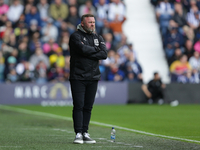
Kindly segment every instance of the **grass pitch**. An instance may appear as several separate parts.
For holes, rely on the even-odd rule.
[[[60,119],[55,117],[51,117],[43,115],[28,114],[4,109],[0,106],[0,149],[7,150],[18,149],[29,150],[36,149],[40,150],[82,149],[101,149],[105,150],[110,149],[128,149],[169,150],[191,150],[200,149],[200,144],[157,137],[153,136],[149,136],[128,131],[121,130],[116,128],[117,132],[116,142],[114,143],[110,142],[110,127],[108,128],[94,125],[90,125],[89,133],[97,142],[97,144],[87,145],[89,144],[78,145],[72,144],[75,136],[72,126],[72,122],[65,119]],[[156,105],[95,105],[93,111],[91,120],[103,123],[111,124],[122,127],[139,130],[152,133],[193,140],[200,141],[200,105],[180,105],[177,107],[171,107],[167,105],[160,106]],[[48,113],[71,118],[72,112],[72,107],[52,107],[30,106],[16,106],[13,108],[21,108],[34,111]]]

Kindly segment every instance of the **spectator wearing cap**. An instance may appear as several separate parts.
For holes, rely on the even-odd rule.
[[[50,39],[54,39],[52,40],[56,41],[58,37],[58,30],[56,26],[54,25],[53,24],[53,19],[52,18],[48,18],[47,23],[47,25],[43,27],[41,31],[42,33],[42,41],[45,43],[49,41]]]
[[[4,4],[4,0],[0,0],[0,16],[4,14],[8,14],[7,13],[9,9],[9,6],[6,4]]]
[[[59,67],[64,68],[65,66],[65,56],[64,58],[62,48],[58,47],[55,52],[56,52],[56,53],[49,56],[50,65],[53,66],[54,64]]]
[[[40,28],[42,24],[42,21],[40,17],[40,13],[38,11],[36,6],[31,6],[31,9],[29,14],[28,12],[25,16],[25,21],[28,26],[30,26],[31,22],[31,20],[34,20],[32,19],[37,20],[37,23]]]
[[[63,2],[61,1],[63,0],[55,0],[55,2],[50,5],[50,13],[51,17],[55,20],[54,24],[58,27],[60,27],[62,21],[63,21],[67,18],[69,14],[68,5]]]
[[[4,75],[4,79],[6,79],[8,74],[12,69],[16,69],[17,60],[14,56],[10,56],[6,59],[5,64]]]
[[[33,36],[35,33],[39,33],[39,38],[40,36],[40,30],[38,25],[38,21],[34,19],[33,18],[30,22],[30,25],[28,29],[28,36],[31,38],[33,38]]]
[[[7,15],[9,20],[13,23],[17,22],[20,17],[20,16],[23,12],[24,7],[21,3],[20,5],[20,1],[18,0],[14,0],[12,4],[9,8]]]

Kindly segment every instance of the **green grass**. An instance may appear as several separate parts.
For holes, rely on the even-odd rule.
[[[47,115],[42,115],[31,113],[24,112],[8,107],[7,108],[0,106],[0,150],[14,150],[18,149],[23,150],[99,150],[97,149],[106,150],[139,149],[150,150],[200,150],[200,144],[190,143],[182,141],[175,140],[145,135],[117,129],[116,136],[116,142],[110,142],[110,130],[112,129],[94,125],[90,125],[90,129],[89,131],[91,135],[97,142],[96,144],[83,144],[81,145],[72,143],[74,139],[75,135],[73,131],[72,125],[73,125],[72,121],[68,121],[62,117],[62,119],[58,117],[51,117]],[[130,122],[132,122],[134,116],[132,113],[138,111],[143,112],[141,109],[157,109],[161,106],[152,106],[148,107],[144,105],[131,105],[129,106],[95,106],[93,114],[93,120],[96,119],[96,121],[104,121],[108,123],[117,123],[125,126],[124,122],[121,122],[122,120],[127,121],[127,116],[121,119],[121,115],[122,108],[124,113],[130,111],[131,113],[126,115],[129,115]],[[65,116],[70,116],[72,107],[51,107],[29,106],[19,106],[21,108],[38,111],[60,115]],[[110,108],[114,108],[115,112],[111,111],[109,114],[105,115],[106,111],[110,111],[109,107]],[[112,122],[112,120],[118,119],[118,121]],[[109,116],[113,118],[108,119]],[[141,117],[143,116],[141,112]]]
[[[128,128],[133,129],[139,130],[152,133],[189,139],[196,140],[200,141],[200,105],[180,105],[176,107],[172,107],[168,105],[159,106],[157,105],[95,105],[92,114],[91,120],[103,123],[111,124]],[[72,117],[72,107],[52,107],[30,106],[14,106],[16,107],[31,110],[49,113],[58,115],[63,116]]]

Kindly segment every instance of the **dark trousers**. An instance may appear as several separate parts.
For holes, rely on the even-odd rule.
[[[72,118],[73,116],[74,129],[75,133],[83,133],[88,131],[88,128],[91,116],[91,113],[93,106],[97,89],[98,81],[86,81],[76,80],[72,80],[70,81],[72,94],[73,102],[73,113]]]

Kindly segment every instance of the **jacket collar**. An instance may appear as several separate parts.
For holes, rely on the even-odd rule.
[[[88,33],[85,31],[81,25],[82,24],[78,24],[77,26],[77,30],[79,30],[83,32],[88,34],[92,34],[93,32],[92,33]]]

